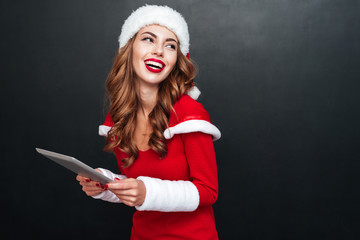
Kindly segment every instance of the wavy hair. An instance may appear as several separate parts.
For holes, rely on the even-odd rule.
[[[113,65],[106,82],[107,96],[110,109],[109,112],[114,124],[108,133],[104,150],[112,153],[116,147],[128,154],[128,158],[120,160],[124,163],[123,167],[128,167],[137,159],[139,151],[133,139],[136,123],[137,111],[141,105],[135,89],[135,72],[132,65],[132,50],[136,35],[127,42],[128,43],[117,52],[114,59]],[[166,145],[166,141],[163,135],[164,130],[168,127],[168,123],[173,106],[177,100],[193,86],[193,80],[196,75],[196,68],[193,62],[188,59],[183,55],[178,45],[177,50],[177,61],[173,69],[165,80],[159,84],[157,96],[157,102],[154,108],[150,113],[148,117],[152,132],[148,144],[161,158],[165,157],[168,150]]]

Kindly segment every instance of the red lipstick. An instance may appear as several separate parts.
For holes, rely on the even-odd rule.
[[[161,72],[165,67],[166,66],[165,63],[158,59],[152,58],[148,59],[147,58],[144,62],[147,69],[152,72],[157,73]]]

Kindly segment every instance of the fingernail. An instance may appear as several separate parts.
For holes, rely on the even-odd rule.
[[[86,182],[90,182],[90,179],[85,179]]]
[[[98,183],[95,184],[97,185],[95,186],[100,187],[100,184]]]
[[[105,188],[109,188],[108,187],[107,183],[106,185],[104,185]]]
[[[115,180],[120,181],[120,179],[116,177],[115,176]]]

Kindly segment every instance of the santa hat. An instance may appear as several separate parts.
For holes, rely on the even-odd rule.
[[[148,25],[154,24],[158,24],[166,27],[170,30],[175,33],[179,41],[180,45],[180,49],[183,54],[187,56],[189,52],[189,36],[188,27],[186,22],[182,15],[173,9],[167,6],[145,5],[132,12],[132,13],[125,21],[122,27],[121,33],[119,37],[119,48],[123,47],[140,29]]]
[[[121,48],[142,28],[148,25],[157,24],[164,26],[170,30],[175,33],[179,41],[180,47],[181,52],[190,60],[189,49],[190,44],[189,42],[190,38],[187,24],[185,20],[180,13],[171,8],[167,6],[149,5],[145,5],[132,12],[132,13],[125,21],[122,27],[121,33],[118,40],[119,42],[119,48]],[[199,90],[195,85],[186,93],[196,100],[200,94]]]

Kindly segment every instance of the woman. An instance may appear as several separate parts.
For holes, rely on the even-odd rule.
[[[167,6],[154,6],[146,5],[133,12],[125,22],[119,40],[120,47],[107,81],[110,110],[99,130],[100,135],[106,136],[105,150],[114,152],[122,175],[115,174],[101,167],[97,170],[116,181],[105,186],[78,175],[77,179],[83,187],[83,191],[89,196],[111,202],[123,203],[137,209],[133,217],[132,239],[218,239],[212,207],[217,198],[218,184],[215,154],[212,141],[220,138],[220,132],[210,121],[209,115],[200,104],[190,97],[196,98],[200,93],[194,85],[195,69],[189,58],[189,35],[186,22],[180,14]]]

